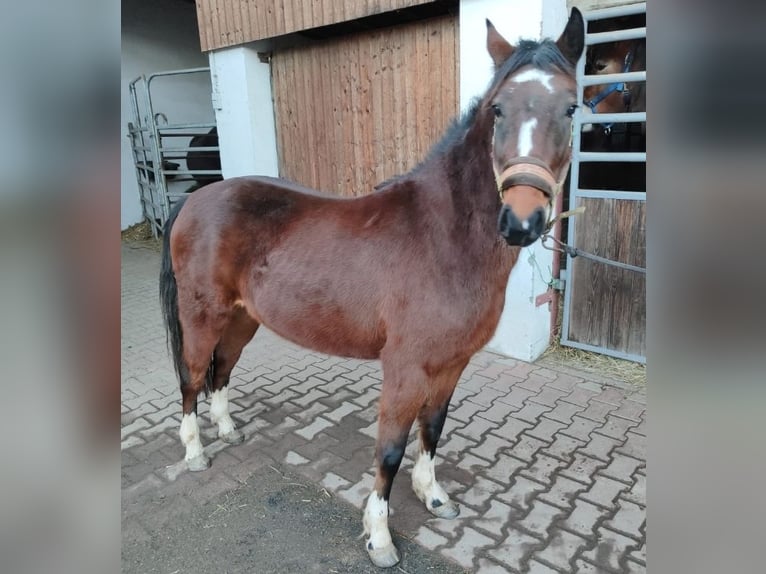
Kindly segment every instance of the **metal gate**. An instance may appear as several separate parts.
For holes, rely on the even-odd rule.
[[[196,188],[206,175],[208,179],[219,179],[223,176],[220,169],[190,169],[186,164],[188,151],[203,152],[219,155],[218,145],[190,146],[190,140],[195,137],[209,135],[210,130],[216,127],[215,122],[180,123],[170,123],[165,112],[155,110],[152,90],[157,80],[199,74],[211,74],[208,67],[155,73],[148,76],[141,75],[129,84],[129,89],[132,112],[132,121],[128,123],[128,135],[130,139],[143,216],[150,223],[154,237],[158,237],[173,205],[178,199]]]
[[[585,75],[585,53],[577,65],[578,101],[579,107],[574,119],[574,133],[568,208],[586,206],[586,212],[569,220],[567,244],[610,260],[645,267],[645,222],[646,190],[604,189],[586,189],[581,186],[581,166],[594,162],[632,164],[642,161],[645,170],[646,152],[618,152],[584,151],[580,148],[583,124],[603,125],[632,122],[646,123],[646,112],[603,114],[583,114],[583,90],[587,86],[624,82],[646,82],[646,71],[596,75]],[[565,286],[561,344],[639,362],[645,363],[646,286],[645,274],[567,254],[566,268],[560,272]],[[618,17],[646,14],[646,3],[583,12],[587,27],[586,47],[605,43],[646,38],[646,27],[596,33],[590,32],[591,22]]]

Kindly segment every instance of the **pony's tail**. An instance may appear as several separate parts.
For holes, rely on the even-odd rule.
[[[170,237],[172,228],[185,200],[181,199],[173,208],[163,230],[159,287],[160,303],[167,336],[167,343],[181,387],[190,383],[189,372],[183,358],[183,335],[179,318],[178,303],[178,290],[171,257],[170,246]],[[205,383],[205,394],[209,394],[212,386],[213,372],[213,356],[207,372]]]

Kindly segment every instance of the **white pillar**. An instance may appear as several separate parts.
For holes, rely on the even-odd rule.
[[[486,18],[490,19],[500,33],[513,45],[521,38],[538,40],[543,37],[557,38],[567,22],[566,0],[460,0],[460,108],[466,110],[472,98],[484,92],[492,77],[492,63],[486,49]],[[511,273],[506,292],[506,303],[495,334],[486,348],[525,361],[533,361],[545,351],[550,342],[552,310],[547,302],[537,307],[535,298],[548,290],[553,260],[552,252],[543,248],[539,241],[529,247],[522,248],[518,262]]]
[[[212,96],[218,129],[222,171],[225,178],[247,175],[259,175],[278,176],[278,161],[269,63],[261,62],[255,47],[239,46],[211,52],[209,57],[212,83]]]

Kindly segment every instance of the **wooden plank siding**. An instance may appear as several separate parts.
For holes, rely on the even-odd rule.
[[[646,276],[640,273],[611,266],[578,257],[572,260],[571,279],[567,287],[572,289],[572,305],[570,313],[569,336],[571,340],[639,356],[646,356]],[[587,208],[583,214],[577,216],[575,245],[584,251],[617,261],[641,267],[646,267],[646,201],[607,199],[585,199],[579,202]]]
[[[352,1],[336,0],[196,0],[196,5],[201,47],[203,52],[330,25],[424,4],[432,4],[435,0],[356,0]]]
[[[414,167],[441,136],[459,108],[458,71],[458,18],[448,15],[392,27],[343,36],[275,52],[272,57],[272,83],[275,105],[280,176],[314,188],[344,196],[371,193],[374,185]]]

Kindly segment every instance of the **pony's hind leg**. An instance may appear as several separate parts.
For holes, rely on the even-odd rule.
[[[180,438],[185,447],[185,459],[189,470],[200,471],[209,468],[211,462],[204,452],[200,437],[197,415],[197,401],[199,393],[212,383],[212,358],[222,330],[220,325],[213,326],[210,322],[196,321],[186,321],[182,319],[184,338],[183,354],[186,371],[181,378],[182,408],[182,420],[180,428]]]
[[[428,511],[440,518],[452,519],[459,515],[459,506],[451,500],[446,492],[437,481],[435,475],[435,454],[438,442],[446,419],[449,403],[457,381],[466,364],[462,364],[459,368],[443,372],[431,382],[432,395],[429,401],[420,411],[418,415],[420,440],[420,447],[418,457],[412,471],[412,487],[419,499],[424,502]]]
[[[260,324],[246,314],[244,309],[238,308],[234,313],[214,352],[212,392],[210,410],[210,421],[218,425],[218,437],[230,444],[240,444],[244,439],[243,433],[236,428],[229,412],[228,397],[228,385],[231,372],[241,355],[242,350],[253,337]]]
[[[388,526],[389,500],[392,484],[404,454],[410,429],[420,406],[423,402],[422,393],[422,378],[415,380],[411,377],[392,376],[387,370],[384,363],[384,379],[380,401],[378,423],[378,435],[376,443],[376,476],[373,490],[368,498],[363,518],[364,532],[367,537],[366,548],[372,562],[379,567],[391,567],[399,561],[399,554],[393,543]]]

